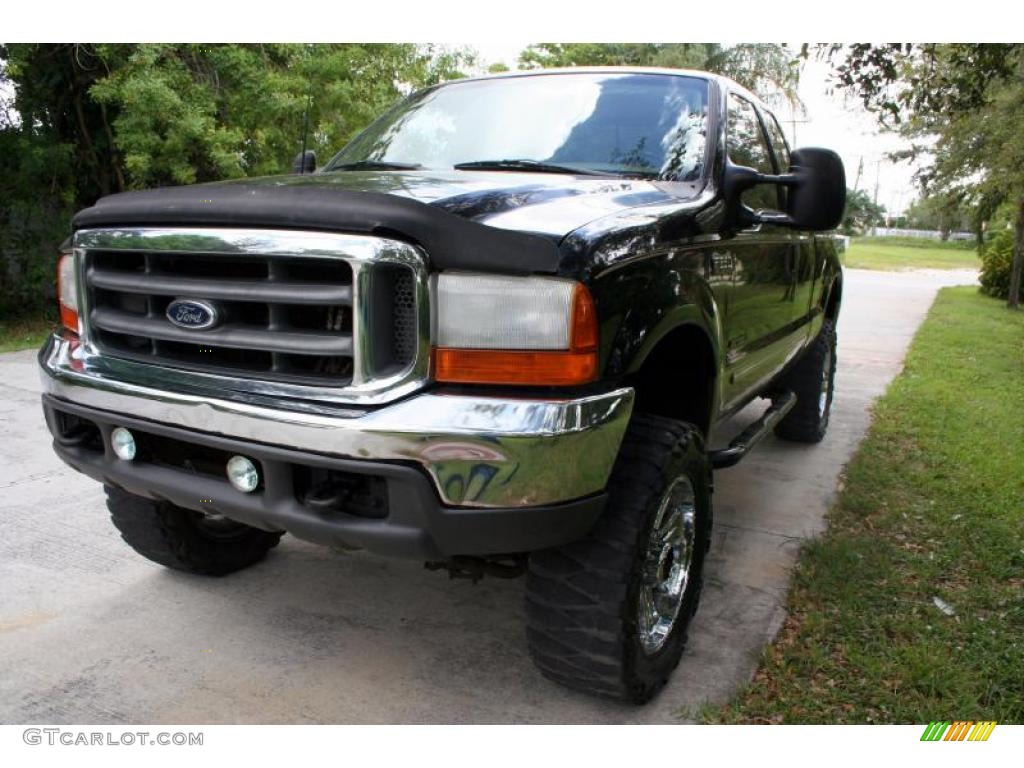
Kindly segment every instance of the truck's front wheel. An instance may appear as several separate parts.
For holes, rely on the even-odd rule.
[[[606,510],[586,539],[531,555],[527,583],[528,641],[534,662],[547,677],[570,687],[595,694],[642,703],[652,697],[663,686],[683,655],[688,625],[699,603],[704,559],[710,540],[711,512],[710,469],[700,432],[693,426],[665,418],[641,414],[633,417],[608,486],[609,500]]]
[[[282,534],[264,531],[217,516],[206,515],[165,502],[157,502],[106,486],[107,504],[113,523],[127,544],[144,557],[167,567],[192,573],[215,576],[226,575],[258,562],[279,542]]]

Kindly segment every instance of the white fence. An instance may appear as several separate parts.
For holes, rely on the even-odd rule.
[[[893,236],[940,240],[942,239],[941,233],[937,231],[912,229],[891,228],[881,227],[872,227],[867,234],[871,236]],[[973,240],[975,235],[969,232],[951,232],[947,240]]]

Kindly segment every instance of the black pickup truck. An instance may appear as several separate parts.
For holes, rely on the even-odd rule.
[[[641,702],[655,695],[678,663],[698,601],[712,520],[712,471],[736,463],[765,433],[803,442],[821,441],[829,420],[842,273],[829,230],[839,222],[845,199],[844,169],[837,155],[824,149],[790,150],[774,116],[756,97],[727,79],[706,73],[648,69],[573,69],[460,80],[416,92],[386,112],[319,170],[307,152],[293,175],[116,194],[79,213],[58,270],[61,324],[40,353],[46,419],[60,458],[105,485],[113,523],[140,554],[172,568],[219,576],[258,562],[286,532],[313,542],[420,560],[463,577],[527,575],[528,648],[541,671],[552,680],[592,693]],[[726,445],[708,446],[713,428],[758,397],[768,400],[764,415]]]

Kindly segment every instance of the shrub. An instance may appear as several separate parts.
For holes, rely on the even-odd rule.
[[[42,137],[32,135],[18,127],[0,127],[0,259],[0,321],[40,317],[52,311],[58,247],[69,233],[70,216],[73,211],[72,189],[74,168],[67,145],[47,143]]]
[[[983,246],[981,255],[982,265],[980,275],[981,291],[988,295],[1003,299],[1009,299],[1009,287],[1014,245],[1014,231],[1009,229],[1002,229],[995,233]],[[1024,299],[1024,285],[1022,285],[1020,295]]]

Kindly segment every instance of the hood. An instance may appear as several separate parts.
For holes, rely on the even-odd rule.
[[[105,198],[74,216],[73,228],[133,226],[203,226],[305,229],[367,233],[411,241],[423,247],[437,268],[532,273],[558,273],[561,260],[559,244],[571,233],[589,223],[635,209],[656,209],[692,197],[697,191],[693,185],[620,179],[586,178],[551,174],[461,171],[346,171],[330,173],[256,178],[117,194]]]
[[[602,217],[640,206],[668,204],[692,197],[698,191],[696,185],[642,180],[584,177],[545,173],[493,171],[343,171],[301,175],[278,176],[218,182],[214,186],[238,184],[289,187],[322,187],[359,192],[383,193],[413,200],[487,226],[541,235],[559,241],[574,230]]]

